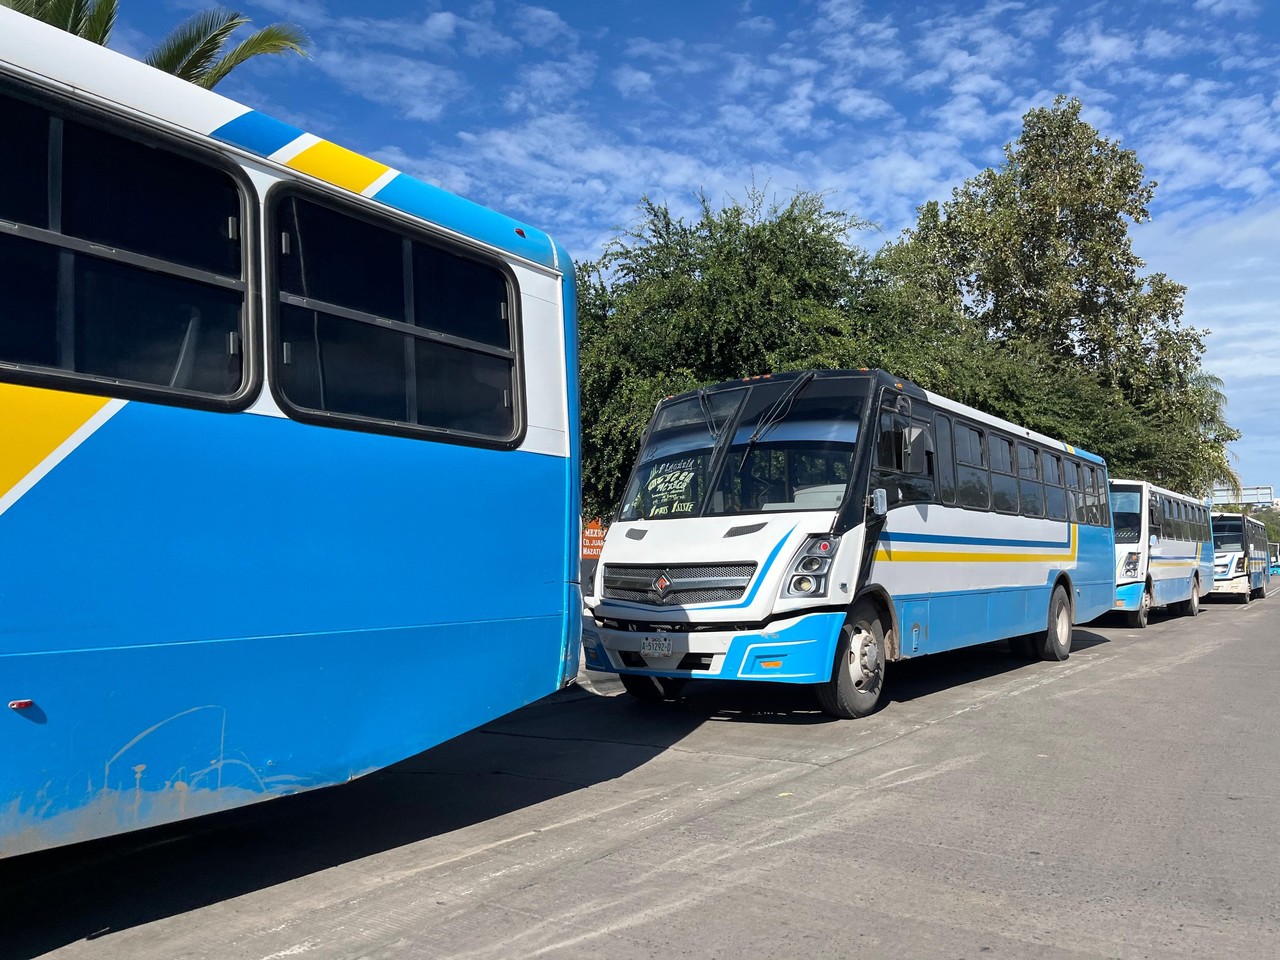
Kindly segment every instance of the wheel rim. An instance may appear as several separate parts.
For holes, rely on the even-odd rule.
[[[1199,595],[1198,584],[1193,584],[1190,602],[1191,607],[1190,608],[1193,614],[1198,613],[1199,601]]]
[[[1058,610],[1055,617],[1055,623],[1057,638],[1058,647],[1068,648],[1071,641],[1071,626],[1069,614],[1066,604],[1063,604]]]
[[[860,624],[854,630],[850,638],[848,667],[855,689],[861,691],[874,690],[883,670],[883,649],[872,633]]]
[[[1145,622],[1149,617],[1150,610],[1152,605],[1151,594],[1144,591],[1141,602],[1141,610],[1140,612],[1142,621]]]

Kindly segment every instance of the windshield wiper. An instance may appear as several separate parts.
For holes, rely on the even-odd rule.
[[[696,392],[705,424],[713,441],[719,439],[719,431],[716,427],[714,414],[707,396],[706,388],[701,388]]]
[[[797,378],[760,419],[757,426],[748,439],[736,472],[741,472],[754,445],[773,427],[788,415],[795,400],[804,389],[815,378],[815,373],[810,371]]]

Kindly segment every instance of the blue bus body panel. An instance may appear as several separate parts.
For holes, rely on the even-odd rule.
[[[1110,527],[1075,524],[1075,556],[1064,558],[1063,565],[1050,567],[1043,583],[1032,586],[986,586],[978,589],[922,592],[898,591],[892,595],[900,632],[900,650],[904,657],[935,653],[1046,630],[1047,612],[1053,586],[1064,573],[1073,587],[1073,622],[1078,625],[1095,619],[1113,608],[1115,593],[1111,559],[1114,553]],[[894,533],[881,537],[886,543],[907,543],[919,547],[1004,547],[1011,550],[1026,548],[1063,550],[1071,541],[1047,542],[978,537]]]
[[[420,751],[557,689],[577,628],[576,583],[566,589],[566,542],[577,486],[571,459],[305,426],[278,417],[219,414],[136,402],[126,404],[0,516],[0,598],[4,611],[0,666],[6,700],[30,699],[31,707],[0,712],[0,856],[146,826],[308,788],[339,783]]]

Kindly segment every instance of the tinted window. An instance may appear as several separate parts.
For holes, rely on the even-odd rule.
[[[1056,455],[1046,452],[1042,452],[1043,479],[1046,485],[1063,486],[1063,477],[1060,458]]]
[[[281,204],[280,232],[277,262],[280,287],[287,293],[369,314],[375,317],[403,321],[405,317],[403,241],[396,233],[321,205],[290,197]]]
[[[276,263],[280,287],[278,385],[294,409],[506,440],[517,433],[516,360],[513,350],[512,292],[505,274],[495,266],[422,243],[389,224],[382,226],[302,197],[286,196],[278,202]]]
[[[954,428],[957,463],[958,502],[964,506],[983,509],[990,509],[990,480],[985,466],[986,460],[984,453],[984,435],[980,430],[961,423],[956,423]]]
[[[68,235],[222,275],[239,276],[241,260],[239,232],[240,203],[234,181],[227,173],[156,147],[69,121],[64,124],[62,231]]]
[[[131,132],[111,133],[61,116],[56,111],[0,97],[0,121],[6,125],[4,184],[0,186],[0,217],[20,222],[14,233],[0,236],[0,360],[49,373],[93,376],[99,391],[105,382],[222,397],[235,395],[241,387],[245,289],[239,228],[240,194],[231,174],[163,146],[147,145]],[[98,245],[85,253],[81,240]]]
[[[993,473],[1014,474],[1011,442],[1005,438],[994,435],[989,435],[989,466]]]
[[[510,325],[507,315],[507,285],[503,275],[491,267],[424,244],[414,243],[413,248],[414,323],[450,335],[508,349],[511,343]]]
[[[956,467],[952,439],[952,421],[947,417],[940,415],[935,418],[935,439],[937,448],[938,482],[941,500],[945,504],[952,504],[956,502]]]
[[[48,226],[48,146],[50,121],[47,111],[5,96],[0,96],[0,130],[4,131],[4,175],[0,179],[0,219],[42,227]]]

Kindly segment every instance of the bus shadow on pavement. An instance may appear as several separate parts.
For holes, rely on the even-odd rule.
[[[612,701],[572,687],[386,769],[352,782],[176,824],[0,861],[0,960],[35,957],[67,945],[172,917],[362,858],[452,833],[620,776],[646,763],[702,722],[694,716],[669,716],[660,723],[639,724],[620,716]],[[511,826],[512,836],[525,832],[528,824]]]

